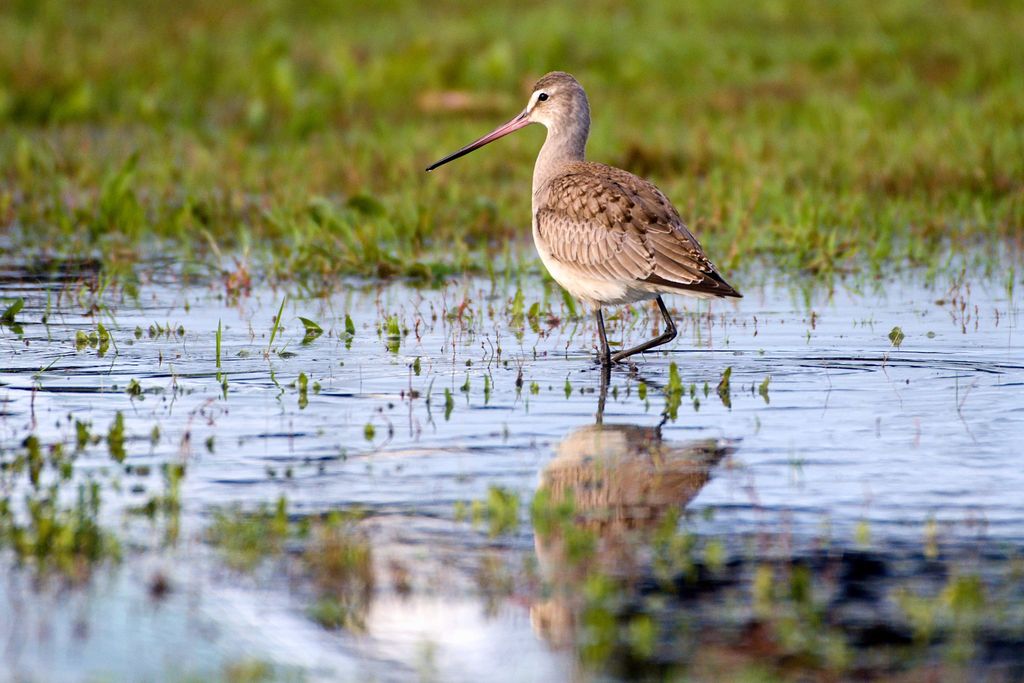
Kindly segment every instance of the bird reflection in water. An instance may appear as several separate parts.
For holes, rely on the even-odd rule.
[[[548,514],[535,512],[535,549],[542,577],[548,588],[545,598],[531,605],[531,619],[535,632],[556,648],[575,643],[576,627],[582,605],[582,587],[587,577],[597,573],[634,583],[651,574],[651,545],[660,527],[671,524],[711,478],[712,469],[734,449],[731,443],[714,438],[680,442],[663,440],[662,425],[609,424],[602,421],[609,377],[604,373],[595,424],[572,430],[556,447],[556,455],[542,473],[537,500],[546,501]]]

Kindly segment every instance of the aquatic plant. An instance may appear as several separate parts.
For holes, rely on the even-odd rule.
[[[326,628],[362,629],[363,619],[373,595],[376,581],[371,547],[365,537],[355,526],[362,514],[357,511],[329,513],[292,520],[289,516],[287,499],[282,495],[272,510],[264,505],[254,511],[246,512],[237,507],[215,511],[213,523],[207,529],[206,540],[219,549],[230,566],[237,570],[251,572],[267,562],[284,559],[295,543],[300,549],[296,556],[301,574],[307,583],[310,596],[309,616]]]
[[[74,458],[59,441],[45,446],[36,435],[30,434],[13,455],[0,450],[0,476],[10,486],[13,477],[24,474],[29,488],[17,499],[5,491],[0,497],[0,550],[9,549],[18,563],[29,567],[39,578],[57,577],[75,584],[86,581],[96,567],[120,560],[122,550],[118,537],[102,526],[100,520],[102,498],[100,481],[73,482]],[[60,495],[69,485],[75,492],[75,496]]]

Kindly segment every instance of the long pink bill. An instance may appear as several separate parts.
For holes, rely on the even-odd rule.
[[[432,171],[440,166],[465,155],[489,143],[528,125],[532,122],[528,119],[528,112],[524,111],[505,124],[475,141],[429,166],[426,171]]]

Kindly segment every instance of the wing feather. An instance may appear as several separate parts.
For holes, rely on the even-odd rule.
[[[537,229],[552,257],[565,267],[592,278],[642,282],[672,290],[688,290],[719,296],[740,297],[739,293],[724,280],[664,194],[649,182],[622,170],[598,164],[580,162],[568,165],[565,171],[548,182],[538,192]]]

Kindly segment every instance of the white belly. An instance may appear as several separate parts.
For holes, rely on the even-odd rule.
[[[660,293],[652,285],[636,280],[627,280],[596,278],[587,276],[578,269],[565,265],[553,258],[543,239],[539,236],[534,219],[533,224],[533,235],[536,248],[543,264],[554,280],[572,296],[587,305],[593,307],[624,304],[653,299]]]

